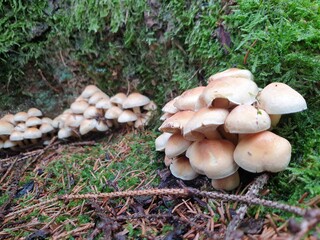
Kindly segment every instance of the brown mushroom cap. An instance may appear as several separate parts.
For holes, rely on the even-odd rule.
[[[185,139],[183,137],[180,133],[176,133],[169,137],[169,138],[165,146],[165,154],[170,158],[176,157],[177,156],[185,152],[191,144],[192,142]]]
[[[122,105],[124,109],[133,108],[144,106],[150,103],[150,99],[148,97],[136,92],[128,95],[128,97],[124,100]]]
[[[255,133],[267,130],[271,127],[271,121],[269,116],[264,110],[256,108],[250,105],[239,105],[232,110],[228,116],[225,121],[225,127],[227,132],[234,133]]]
[[[176,99],[174,103],[174,106],[181,111],[182,110],[188,110],[195,111],[196,109],[196,104],[198,101],[199,96],[200,96],[205,88],[204,86],[200,86],[192,89],[187,90],[184,92],[178,97]]]
[[[169,167],[171,172],[174,176],[183,180],[190,180],[195,179],[198,175],[191,166],[187,157],[183,156],[179,156],[181,157],[174,158],[172,161],[172,162]]]
[[[195,142],[187,149],[186,155],[189,159],[192,167],[197,173],[203,174],[212,179],[219,179],[224,178],[232,174],[237,171],[238,167],[233,158],[233,154],[235,147],[232,143],[226,140],[211,140],[206,139],[199,141]]]
[[[249,70],[243,69],[234,68],[230,68],[222,72],[217,73],[209,77],[208,82],[209,83],[212,81],[218,80],[219,79],[228,77],[239,78],[245,78],[249,80],[253,80],[253,75]]]
[[[103,121],[98,121],[95,127],[96,130],[102,132],[104,132],[108,130],[109,128],[109,126]]]
[[[191,111],[181,111],[174,114],[174,115],[169,118],[165,120],[159,128],[160,131],[165,132],[175,133],[179,133],[183,132],[183,129],[187,122],[194,116],[195,112]]]
[[[26,124],[24,123],[18,123],[14,128],[15,131],[24,132],[27,128]]]
[[[11,140],[9,141],[22,141],[24,138],[24,133],[19,131],[13,131],[11,134],[9,139]]]
[[[276,172],[283,171],[288,165],[290,161],[291,155],[291,145],[289,141],[269,131],[265,131],[254,134],[249,134],[244,137],[238,144],[234,152],[234,159],[239,166],[247,171],[255,173],[259,173],[265,171]]]
[[[265,87],[258,96],[258,101],[259,107],[265,110],[269,114],[285,114],[303,111],[303,110],[307,109],[307,105],[305,99],[296,91],[286,84],[277,82],[273,82]]]
[[[51,124],[47,123],[42,123],[40,127],[39,128],[39,129],[42,133],[43,134],[49,133],[55,130],[53,126]]]

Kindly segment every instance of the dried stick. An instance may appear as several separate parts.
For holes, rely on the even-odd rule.
[[[230,222],[228,226],[226,231],[226,235],[225,239],[227,240],[231,240],[236,238],[235,233],[236,235],[236,230],[240,223],[243,219],[246,213],[248,208],[248,204],[241,204],[237,211],[236,210],[236,214]],[[269,175],[265,173],[256,178],[253,183],[249,188],[249,189],[245,195],[245,196],[253,198],[258,196],[259,191],[260,191],[267,182],[269,177]]]

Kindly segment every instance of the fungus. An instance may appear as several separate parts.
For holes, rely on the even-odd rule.
[[[179,156],[181,157],[174,158],[171,163],[169,167],[172,174],[174,176],[183,180],[191,180],[195,179],[198,175],[198,173],[194,171],[194,170],[191,166],[188,158],[184,156]]]
[[[19,112],[15,114],[13,119],[15,119],[13,120],[17,123],[23,122],[26,122],[29,117],[28,113],[26,112]]]
[[[97,120],[93,119],[84,119],[81,123],[79,129],[80,134],[83,135],[84,135],[95,129],[95,128],[97,124]]]
[[[180,133],[176,133],[172,135],[171,135],[168,140],[165,146],[165,154],[170,158],[176,157],[176,156],[180,155],[186,151],[191,144],[192,142],[185,139],[184,138]]]
[[[156,151],[164,151],[169,138],[172,136],[172,133],[167,133],[165,132],[163,133],[157,137],[155,141],[155,145]]]
[[[173,104],[177,109],[182,110],[188,110],[195,111],[196,109],[196,104],[198,101],[199,97],[202,93],[205,88],[204,86],[199,86],[201,87],[198,87],[187,90],[180,95],[180,96],[176,98],[175,102]]]
[[[224,178],[218,179],[212,179],[212,181],[211,182],[213,187],[217,190],[222,190],[230,191],[234,189],[239,186],[240,182],[240,179],[238,171],[236,171],[236,172],[229,176]]]
[[[165,120],[159,128],[160,131],[165,132],[175,133],[179,133],[183,132],[183,129],[187,122],[193,117],[195,112],[191,111],[181,111],[174,114],[174,115],[169,118]]]
[[[30,108],[27,112],[30,118],[31,117],[39,117],[43,116],[42,112],[40,112],[42,111],[36,108]]]
[[[40,118],[33,116],[34,117],[29,117],[26,122],[25,121],[27,127],[41,126],[40,125],[42,124],[42,120]]]
[[[177,97],[173,99],[167,103],[166,103],[162,109],[162,110],[164,113],[173,114],[177,113],[179,110],[178,108],[174,106],[175,102],[178,98],[179,97]]]
[[[103,99],[108,99],[109,101],[109,96],[101,91],[95,93],[89,98],[88,102],[89,104],[94,105],[99,101]]]
[[[24,133],[24,139],[30,140],[32,144],[37,144],[39,140],[39,138],[40,140],[42,136],[42,132],[37,128],[35,127],[29,127],[31,128],[27,128]]]
[[[102,91],[96,86],[94,85],[88,85],[88,87],[87,85],[81,94],[82,97],[86,99],[89,99],[94,93]]]
[[[150,103],[150,99],[146,96],[143,95],[139,93],[134,92],[136,93],[131,93],[123,102],[122,106],[125,110],[126,109],[132,108],[134,113],[138,115],[139,114],[141,113],[140,107],[142,107]]]
[[[122,105],[126,98],[127,98],[126,94],[122,93],[117,93],[117,94],[111,97],[110,100],[113,104],[114,103],[117,107],[122,108]]]
[[[249,70],[243,69],[233,68],[231,68],[226,70],[215,74],[209,77],[208,82],[209,83],[216,80],[221,79],[228,77],[239,78],[243,78],[254,81],[253,80],[254,78],[252,74]]]
[[[132,126],[134,121],[138,120],[137,119],[137,115],[133,112],[130,110],[124,110],[119,116],[117,120],[120,123],[126,123],[130,126]]]
[[[80,114],[84,113],[84,112],[89,106],[88,102],[81,100],[83,101],[77,101],[72,103],[70,107],[71,111],[76,114]]]

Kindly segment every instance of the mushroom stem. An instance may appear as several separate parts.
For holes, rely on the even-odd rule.
[[[276,127],[280,120],[282,115],[280,114],[269,114],[271,121],[271,125],[272,127]]]
[[[133,107],[133,112],[137,115],[141,114],[140,107]]]

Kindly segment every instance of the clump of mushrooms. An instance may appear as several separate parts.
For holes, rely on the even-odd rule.
[[[163,114],[160,118],[163,122],[159,129],[163,133],[155,140],[156,150],[165,152],[165,163],[175,177],[185,180],[192,180],[199,175],[205,175],[212,180],[212,185],[215,189],[232,190],[238,187],[240,180],[238,172],[239,167],[249,172],[260,173],[264,171],[277,172],[285,170],[291,160],[291,145],[288,140],[271,132],[272,128],[276,126],[282,114],[294,113],[307,109],[306,101],[299,93],[284,83],[272,83],[260,90],[254,81],[252,73],[247,70],[232,68],[209,77],[207,86],[202,86],[187,90],[180,95],[171,100],[162,108]]]

